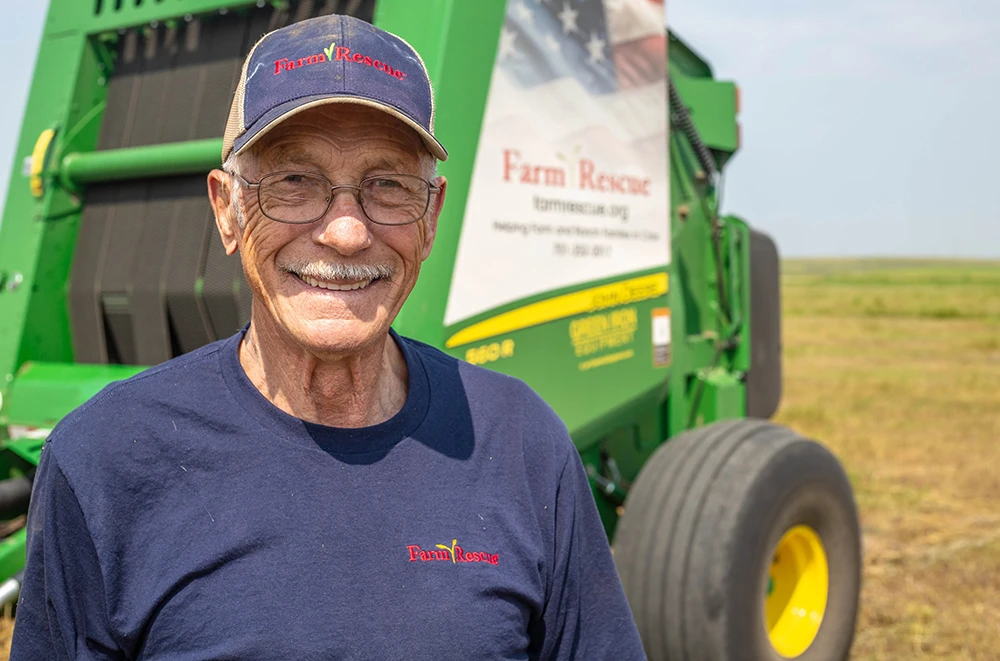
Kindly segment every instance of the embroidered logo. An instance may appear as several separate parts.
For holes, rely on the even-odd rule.
[[[342,46],[337,47],[335,42],[331,42],[330,46],[323,49],[323,52],[296,59],[280,58],[274,62],[274,75],[278,75],[283,71],[288,71],[310,65],[337,60],[357,63],[374,68],[399,80],[403,80],[408,74],[379,60],[356,52],[352,54],[350,48]]]
[[[477,552],[466,552],[461,546],[457,545],[457,539],[453,539],[451,545],[435,544],[436,550],[430,549],[423,549],[418,545],[406,545],[410,562],[450,561],[454,564],[463,563],[487,563],[493,565],[499,565],[498,553]]]

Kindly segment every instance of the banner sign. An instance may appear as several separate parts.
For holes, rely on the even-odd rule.
[[[666,66],[667,47],[663,0],[509,0],[499,43],[445,317],[446,325],[549,291],[668,265],[670,257]]]

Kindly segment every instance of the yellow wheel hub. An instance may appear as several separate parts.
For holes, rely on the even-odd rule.
[[[778,542],[770,569],[765,605],[765,622],[771,643],[776,651],[785,658],[795,658],[805,652],[816,638],[825,612],[829,587],[829,574],[826,554],[820,538],[812,528],[806,525],[797,525],[788,530]]]

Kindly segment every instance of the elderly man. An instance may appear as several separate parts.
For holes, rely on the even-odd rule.
[[[578,455],[558,417],[529,389],[516,380],[462,363],[390,330],[431,248],[448,184],[434,169],[448,154],[434,136],[432,90],[420,57],[403,40],[355,19],[328,15],[264,35],[249,54],[225,132],[223,168],[208,175],[209,195],[226,252],[239,254],[253,294],[252,319],[243,332],[110,386],[59,424],[45,446],[29,514],[28,562],[18,611],[11,659],[634,659],[643,655]]]

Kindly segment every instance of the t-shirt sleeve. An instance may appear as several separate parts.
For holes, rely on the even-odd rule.
[[[43,451],[34,482],[27,520],[27,559],[22,587],[18,601],[10,657],[12,661],[54,660],[105,661],[122,659],[108,625],[104,584],[94,544],[77,497],[62,470],[51,447],[45,447]]]
[[[629,661],[646,658],[636,626],[624,594],[582,462],[578,453],[573,448],[568,455],[560,476],[556,494],[552,569],[549,573],[548,595],[541,621],[534,624],[532,632],[538,659],[545,661],[567,661],[571,659],[614,659],[618,661]]]

